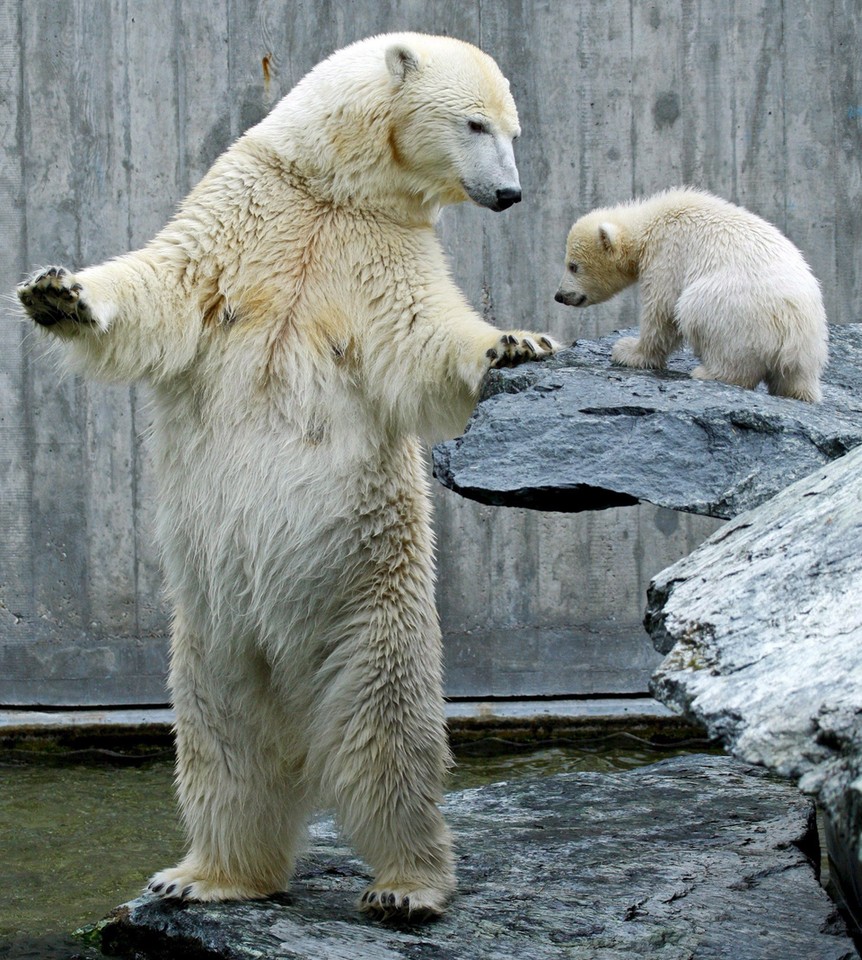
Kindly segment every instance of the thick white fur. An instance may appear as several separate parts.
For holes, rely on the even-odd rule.
[[[556,343],[518,331],[505,335],[476,316],[452,282],[433,227],[440,205],[472,198],[493,208],[498,189],[518,186],[511,146],[519,123],[507,82],[489,57],[459,40],[405,34],[371,38],[340,51],[312,71],[268,116],[222,156],[161,233],[140,251],[71,275],[58,268],[35,274],[18,292],[30,315],[65,342],[67,360],[80,373],[115,380],[149,379],[155,391],[154,455],[160,485],[159,524],[167,580],[175,608],[170,686],[177,715],[178,786],[191,849],[179,866],[156,875],[149,886],[158,895],[209,900],[256,897],[286,888],[309,811],[329,804],[376,876],[361,907],[379,916],[439,914],[455,883],[449,835],[437,807],[449,758],[442,706],[440,635],[435,608],[428,494],[419,437],[434,440],[461,433],[488,367],[551,353]]]
[[[623,366],[664,368],[668,354],[686,340],[701,360],[692,377],[721,380],[752,389],[765,379],[770,393],[815,402],[821,399],[820,377],[827,360],[828,329],[819,285],[799,250],[776,228],[750,212],[704,192],[681,188],[661,193],[645,200],[593,211],[574,223],[567,239],[566,269],[556,299],[578,307],[602,302],[639,279],[642,305],[639,338],[623,338],[614,345],[612,359]]]

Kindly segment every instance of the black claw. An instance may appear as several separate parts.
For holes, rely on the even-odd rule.
[[[410,900],[409,896],[405,896],[402,902],[402,906],[405,910],[409,910],[410,906]]]
[[[388,906],[394,906],[396,901],[396,898],[393,892],[388,895],[387,902]]]
[[[497,349],[491,348],[486,351],[486,357],[489,359],[497,359],[499,355]]]
[[[172,883],[166,888],[164,892],[166,896],[171,896],[176,888],[176,883]]]
[[[517,345],[517,339],[514,335],[506,335],[502,338],[502,342],[507,345]]]
[[[541,343],[546,349],[551,350],[553,349],[553,343],[546,337],[541,337],[540,340]]]
[[[521,346],[528,351],[531,355],[535,355],[536,351],[532,344],[528,340],[524,339],[522,342]]]
[[[193,885],[189,884],[181,891],[180,898],[185,899],[189,897],[192,891],[192,886]]]
[[[150,890],[154,893],[158,893],[164,888],[164,883],[150,884]]]

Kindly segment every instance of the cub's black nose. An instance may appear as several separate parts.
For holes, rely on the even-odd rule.
[[[520,189],[510,188],[503,188],[496,191],[497,206],[499,210],[503,210],[521,201],[521,193]]]

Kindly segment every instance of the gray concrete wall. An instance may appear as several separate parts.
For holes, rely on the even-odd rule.
[[[548,329],[563,339],[595,335],[637,322],[636,292],[582,313],[553,303],[567,228],[576,215],[595,205],[683,182],[711,189],[773,220],[802,248],[821,280],[832,323],[862,316],[862,80],[859,54],[862,26],[858,0],[629,0],[469,2],[426,0],[136,2],[132,0],[8,0],[0,10],[0,289],[6,292],[34,266],[57,261],[81,267],[149,240],[216,156],[330,50],[371,33],[406,28],[452,34],[477,43],[493,55],[511,80],[525,132],[517,149],[525,202],[500,216],[469,207],[447,211],[440,227],[458,280],[476,307],[498,324]],[[100,704],[162,701],[167,622],[151,529],[155,490],[142,436],[148,425],[145,391],[59,379],[36,337],[15,319],[14,304],[2,298],[0,313],[0,703]],[[440,607],[448,646],[448,692],[468,696],[641,691],[655,658],[640,624],[648,577],[700,543],[716,522],[643,507],[575,517],[480,507],[439,488]]]

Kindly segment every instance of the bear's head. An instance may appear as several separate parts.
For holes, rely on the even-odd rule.
[[[338,202],[384,209],[391,213],[433,218],[441,205],[471,200],[494,211],[504,210],[521,199],[520,183],[512,145],[521,131],[509,84],[494,61],[476,47],[456,39],[409,33],[374,36],[338,51],[312,70],[248,136],[266,140],[316,191]]]
[[[572,227],[567,238],[565,270],[554,300],[571,306],[582,307],[604,302],[637,280],[638,272],[632,253],[631,238],[625,225],[608,218],[608,211],[599,210],[582,217]]]
[[[384,55],[393,90],[389,138],[392,160],[412,184],[414,189],[441,204],[462,202],[467,199],[497,212],[521,200],[520,183],[512,146],[520,131],[517,112],[507,81],[492,59],[471,45],[447,38],[403,37],[388,46]]]

